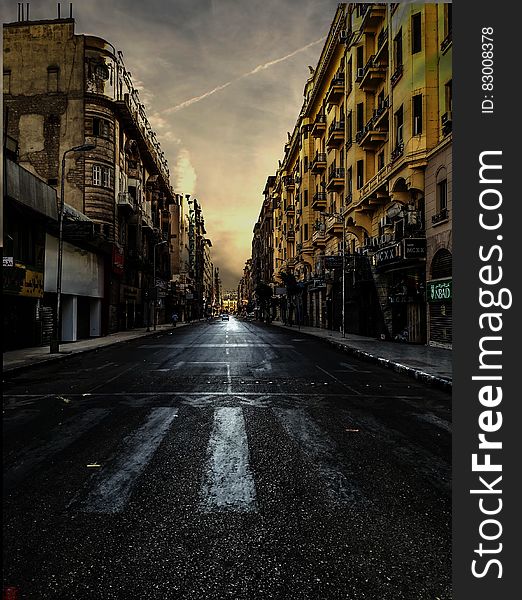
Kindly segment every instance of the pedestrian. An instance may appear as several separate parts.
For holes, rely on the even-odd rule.
[[[178,320],[178,316],[176,312],[173,312],[171,316],[171,319],[173,327],[177,327],[176,326]]]

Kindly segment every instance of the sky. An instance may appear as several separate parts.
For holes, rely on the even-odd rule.
[[[303,89],[309,74],[308,65],[316,65],[338,3],[329,0],[88,0],[72,4],[77,34],[98,35],[123,52],[123,59],[145,106],[148,117],[169,163],[172,184],[176,192],[195,196],[202,205],[207,234],[212,241],[212,258],[220,273],[224,289],[235,289],[251,251],[252,230],[259,214],[267,176],[274,175],[289,132],[293,131],[303,100]],[[30,20],[56,18],[56,1],[30,1]],[[16,21],[17,2],[1,2],[3,21]],[[69,15],[69,1],[61,4],[62,16]]]

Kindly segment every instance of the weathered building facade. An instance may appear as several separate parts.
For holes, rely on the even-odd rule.
[[[100,305],[95,309],[85,303],[79,294],[65,294],[63,306],[63,322],[70,330],[70,339],[88,335],[81,322],[100,318],[100,328],[89,327],[89,335],[101,335],[128,328],[150,324],[154,314],[162,321],[166,318],[173,264],[168,252],[176,252],[173,236],[178,236],[179,202],[170,184],[168,166],[122,57],[109,42],[97,37],[76,34],[74,19],[57,19],[48,21],[18,22],[4,25],[4,105],[8,111],[7,128],[9,134],[19,142],[19,164],[57,190],[60,196],[62,183],[65,202],[94,223],[103,287]],[[91,150],[76,153],[70,150],[84,144],[95,146]]]

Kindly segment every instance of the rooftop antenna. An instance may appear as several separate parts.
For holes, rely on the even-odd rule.
[[[57,16],[59,20],[61,17],[61,5],[59,2],[57,5]]]
[[[70,10],[70,14],[69,18],[72,19],[73,17],[73,5],[71,2],[69,5]]]
[[[28,3],[26,3],[26,20],[28,21],[30,20],[29,17],[30,4]]]

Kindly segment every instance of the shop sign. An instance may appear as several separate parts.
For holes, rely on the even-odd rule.
[[[401,258],[401,251],[402,247],[400,243],[397,243],[390,246],[384,248],[380,250],[375,253],[373,258],[375,266],[379,266],[386,263],[394,261]]]
[[[325,268],[327,269],[342,268],[343,264],[343,257],[341,256],[334,255],[330,256],[325,256]]]
[[[37,298],[43,298],[44,292],[44,275],[42,271],[33,270],[20,263],[14,263],[13,268],[8,270],[3,273],[3,289],[4,293],[11,294],[19,296]]]
[[[452,279],[441,279],[437,280],[429,281],[427,282],[428,290],[428,302],[448,302],[452,300]]]
[[[124,254],[123,250],[114,245],[113,247],[112,260],[113,272],[119,275],[123,274],[124,268]]]
[[[403,240],[404,244],[404,252],[403,256],[405,259],[426,258],[426,238],[407,238]]]
[[[3,257],[3,267],[14,267],[14,258],[12,257]]]

